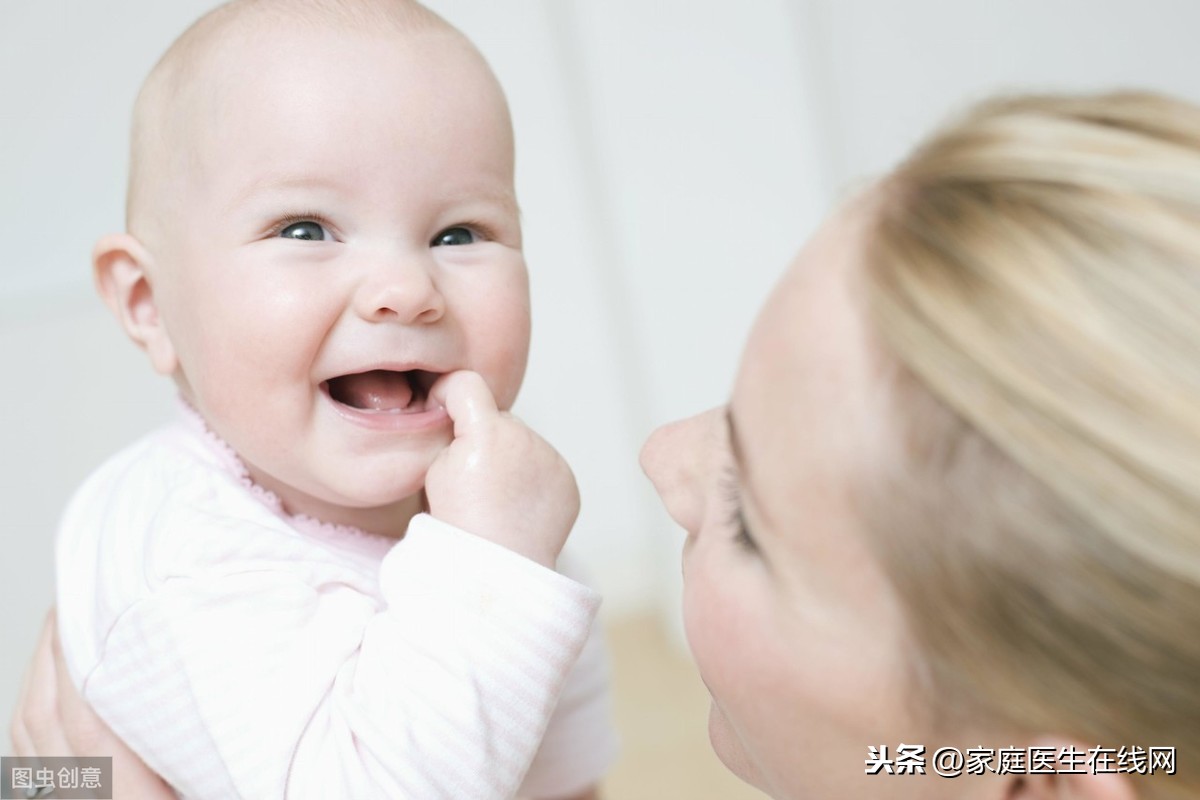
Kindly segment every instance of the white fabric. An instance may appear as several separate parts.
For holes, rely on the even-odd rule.
[[[580,583],[426,515],[417,516],[400,542],[285,515],[269,495],[250,485],[211,434],[189,421],[156,431],[110,459],[86,481],[69,505],[58,536],[58,619],[66,663],[77,687],[114,731],[186,798],[506,798],[567,796],[599,781],[615,756],[615,736],[610,722],[606,654],[593,622],[600,598]]]

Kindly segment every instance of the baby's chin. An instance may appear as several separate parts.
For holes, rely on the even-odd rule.
[[[440,449],[428,454],[407,453],[398,463],[369,466],[340,475],[334,480],[301,488],[277,484],[274,490],[289,514],[303,516],[334,525],[347,526],[396,538],[403,535],[411,518],[424,509],[424,489],[425,475]]]
[[[388,498],[381,502],[376,499],[359,496],[348,498],[336,498],[340,502],[327,503],[319,502],[288,510],[324,523],[354,528],[392,538],[401,538],[407,529],[409,521],[424,510],[423,492],[419,489],[400,498]]]
[[[385,509],[399,505],[419,501],[423,494],[427,472],[436,457],[436,452],[427,458],[419,458],[417,454],[407,454],[402,467],[389,473],[382,471],[365,476],[361,470],[348,481],[340,481],[337,485],[326,487],[332,491],[323,497],[332,505],[343,508],[350,512],[366,512],[376,509]]]

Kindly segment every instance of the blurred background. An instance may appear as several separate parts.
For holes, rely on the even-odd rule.
[[[993,91],[1147,87],[1200,99],[1195,33],[1200,30],[1200,4],[1190,0],[742,0],[431,0],[430,5],[471,37],[488,57],[508,93],[517,130],[518,180],[532,278],[535,334],[528,378],[516,411],[561,450],[576,470],[585,504],[571,545],[604,593],[626,748],[608,795],[615,800],[757,796],[725,775],[706,750],[704,692],[689,668],[678,625],[680,534],[658,507],[635,462],[640,443],[656,425],[724,402],[752,316],[791,255],[838,197],[888,167],[945,114]],[[7,721],[44,611],[53,597],[52,544],[57,515],[73,488],[102,458],[171,415],[171,386],[154,375],[91,291],[89,253],[93,240],[122,226],[129,112],[141,79],[173,38],[214,3],[209,0],[0,0],[0,382],[0,560],[1,565],[0,720]]]

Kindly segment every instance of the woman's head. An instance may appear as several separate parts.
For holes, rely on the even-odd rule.
[[[642,462],[672,515],[690,533],[683,552],[685,627],[699,670],[713,697],[709,728],[715,750],[736,774],[778,798],[935,797],[923,781],[887,782],[863,773],[868,746],[919,740],[911,725],[905,664],[903,612],[857,525],[847,478],[863,471],[873,460],[884,410],[873,384],[866,328],[849,285],[863,233],[863,216],[852,209],[827,224],[795,261],[761,313],[747,344],[730,406],[659,429],[643,449]]]
[[[895,451],[861,493],[864,529],[905,607],[916,657],[943,720],[995,718],[1017,730],[1065,735],[1095,746],[1174,745],[1185,762],[1200,752],[1200,109],[1153,95],[1126,94],[1089,97],[1023,98],[985,103],[923,147],[882,184],[863,264],[873,330],[893,372],[887,382]],[[1173,787],[1195,795],[1200,777],[1194,773],[1138,784],[1146,797]]]
[[[1078,779],[864,775],[869,746],[908,744],[974,746],[1175,746],[1181,774],[1151,781],[1087,780],[1094,797],[1197,791],[1186,762],[1200,751],[1200,478],[1200,271],[1200,111],[1157,97],[1124,95],[1093,98],[1031,98],[987,103],[934,137],[898,170],[835,217],[797,259],[765,308],[750,339],[729,410],[738,443],[728,445],[722,411],[668,428],[649,443],[643,459],[672,512],[692,533],[685,557],[687,627],[700,670],[714,695],[713,743],[733,769],[778,797],[1041,797]],[[737,545],[736,500],[723,497],[721,473],[728,470],[758,553]]]

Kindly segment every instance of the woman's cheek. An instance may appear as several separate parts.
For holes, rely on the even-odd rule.
[[[743,598],[739,596],[738,576],[734,564],[722,564],[715,556],[713,543],[705,540],[713,535],[706,532],[685,544],[684,567],[684,594],[683,609],[686,635],[702,678],[717,701],[722,703],[727,690],[737,686],[746,676],[747,664],[741,663],[745,653],[741,640],[744,635],[743,625],[748,622],[742,609]]]
[[[732,772],[751,784],[757,784],[751,743],[745,741],[741,733],[747,722],[753,728],[752,712],[757,681],[754,670],[756,648],[754,642],[754,620],[745,604],[747,587],[740,584],[745,577],[736,575],[739,565],[731,561],[724,564],[718,563],[699,541],[685,559],[684,617],[685,630],[699,673],[714,700],[709,715],[709,737],[715,753]]]
[[[722,709],[714,702],[710,708],[708,726],[709,739],[713,750],[722,762],[732,773],[751,785],[759,786],[744,746]]]

